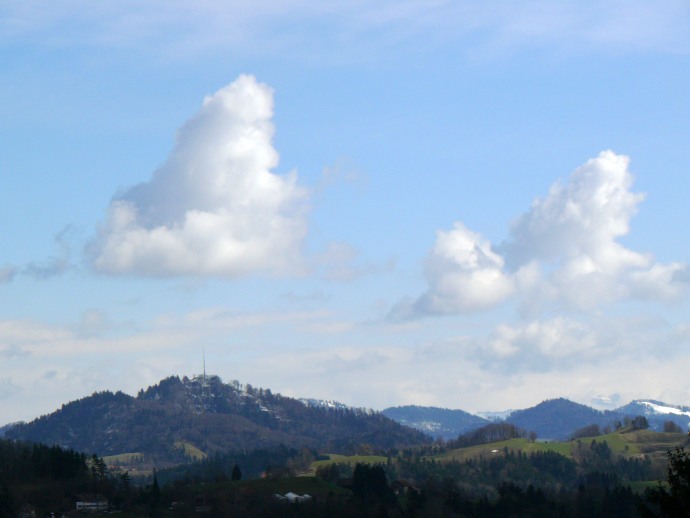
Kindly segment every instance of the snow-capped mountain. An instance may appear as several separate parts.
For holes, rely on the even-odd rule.
[[[669,414],[680,415],[690,417],[690,407],[684,406],[672,406],[662,402],[651,400],[636,400],[631,402],[629,406],[635,404],[646,409],[645,415],[664,415]]]
[[[383,414],[403,424],[424,432],[436,438],[452,439],[477,429],[491,422],[496,423],[505,422],[513,424],[523,429],[536,432],[539,437],[546,439],[567,439],[579,429],[596,424],[602,431],[615,429],[620,426],[625,426],[639,416],[645,416],[650,429],[658,431],[669,431],[669,420],[683,431],[690,430],[690,407],[672,405],[651,399],[637,400],[614,410],[599,410],[561,398],[544,401],[538,405],[525,409],[500,412],[480,412],[475,415],[459,410],[453,410],[430,407],[408,406],[394,407],[383,410]]]
[[[685,430],[690,429],[690,407],[686,406],[674,405],[655,400],[649,399],[647,400],[635,400],[624,406],[617,409],[616,412],[631,415],[642,415],[646,417],[649,423],[651,428],[662,430],[665,422],[672,421]]]

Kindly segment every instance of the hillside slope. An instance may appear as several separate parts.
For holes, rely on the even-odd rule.
[[[430,438],[418,431],[403,426],[378,413],[361,409],[309,405],[304,402],[234,382],[227,385],[217,376],[191,378],[170,377],[132,397],[123,393],[100,392],[65,405],[55,412],[28,423],[15,426],[6,431],[7,438],[54,444],[100,455],[111,455],[129,452],[135,452],[172,462],[186,460],[184,450],[179,447],[180,442],[191,444],[207,454],[219,451],[239,451],[283,445],[297,447],[304,446],[331,452],[353,452],[362,443],[377,449],[428,442]]]
[[[460,435],[488,424],[488,420],[461,410],[455,410],[433,407],[425,407],[413,405],[386,408],[382,411],[384,415],[402,424],[416,429],[431,435],[435,438],[454,439]]]

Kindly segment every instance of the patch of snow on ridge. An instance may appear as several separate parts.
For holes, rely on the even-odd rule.
[[[350,409],[350,407],[342,403],[336,401],[330,400],[326,400],[307,398],[302,398],[298,400],[303,403],[305,406],[309,406],[322,408],[339,409]]]
[[[648,401],[639,401],[640,404],[645,406],[649,408],[653,413],[660,414],[669,414],[682,415],[690,417],[690,411],[685,411],[679,408],[674,407],[670,406],[662,405]]]
[[[441,423],[433,421],[419,421],[417,422],[412,422],[409,426],[418,429],[422,431],[435,432],[443,429]]]
[[[499,411],[494,412],[488,411],[477,412],[475,415],[481,417],[490,421],[496,422],[503,421],[508,418],[510,414],[514,412],[514,410],[510,409],[509,410]]]
[[[358,408],[349,406],[337,401],[331,400],[326,400],[310,398],[300,398],[297,400],[306,406],[310,407],[352,411],[356,413],[371,415],[378,413],[369,408]]]

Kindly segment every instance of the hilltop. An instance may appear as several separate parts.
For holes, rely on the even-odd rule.
[[[226,384],[216,375],[191,378],[173,376],[143,390],[135,397],[119,392],[99,392],[64,405],[58,410],[28,423],[16,425],[6,431],[6,437],[62,446],[103,456],[109,456],[127,453],[157,459],[157,465],[181,462],[216,452],[241,451],[279,446],[313,448],[320,450],[346,453],[355,452],[363,443],[374,450],[429,442],[430,438],[422,433],[402,425],[377,412],[340,405],[320,405],[275,394],[269,390],[233,382]]]

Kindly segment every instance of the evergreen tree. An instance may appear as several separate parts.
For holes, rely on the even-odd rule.
[[[153,478],[153,482],[150,490],[149,499],[149,514],[153,517],[157,516],[158,507],[160,502],[161,496],[160,488],[158,483],[157,476],[156,472],[154,470]]]
[[[661,517],[690,517],[690,453],[681,446],[672,451],[668,451],[669,464],[667,470],[668,491],[660,482],[658,487],[648,491],[647,496],[648,500],[657,505]],[[643,510],[643,514],[650,517],[657,516],[650,508],[645,506]]]
[[[0,516],[7,517],[14,516],[14,500],[9,488],[7,484],[3,484],[0,490]]]

